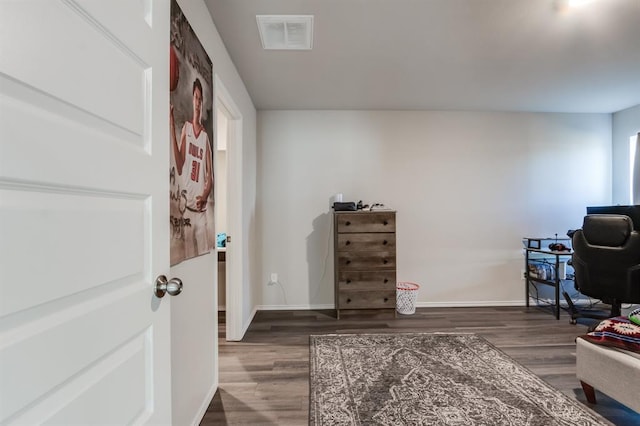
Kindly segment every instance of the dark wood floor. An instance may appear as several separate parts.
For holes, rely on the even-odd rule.
[[[341,312],[341,319],[336,321],[334,311],[262,311],[257,313],[242,342],[226,342],[224,335],[224,315],[220,316],[219,363],[219,388],[202,421],[201,425],[308,425],[309,334],[349,333],[435,332],[474,332],[482,336],[560,391],[584,404],[617,425],[640,425],[640,415],[619,404],[601,393],[597,393],[598,404],[591,405],[587,403],[575,375],[575,337],[587,332],[589,321],[571,325],[567,314],[563,312],[560,320],[556,320],[549,310],[537,307],[526,308],[418,308],[414,315],[394,317],[392,312],[369,312],[363,311]]]

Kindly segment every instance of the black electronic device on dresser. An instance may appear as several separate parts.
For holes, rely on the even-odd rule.
[[[395,314],[396,302],[396,211],[390,211],[335,211],[334,216],[335,305],[337,318],[340,318],[340,310],[355,309],[393,309]]]

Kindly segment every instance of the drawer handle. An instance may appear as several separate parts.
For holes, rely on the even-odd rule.
[[[387,258],[386,260],[385,258],[383,261],[383,264],[387,264],[388,262]]]
[[[389,299],[386,297],[384,298],[384,302],[388,302]]]
[[[383,240],[383,243],[381,244],[386,245],[388,244],[388,241],[387,240]]]
[[[384,226],[388,225],[388,221],[385,220],[383,223],[383,225],[386,225]]]
[[[350,284],[352,281],[349,279],[347,279],[346,282],[346,284]]]
[[[345,243],[345,245],[350,245],[351,243],[348,239]]]
[[[351,299],[349,297],[346,301],[346,303],[351,303]]]
[[[348,266],[351,262],[351,260],[347,260],[346,263]]]
[[[386,283],[390,282],[389,281],[386,277],[383,282]]]
[[[345,224],[345,226],[350,226],[351,222],[350,221],[346,221]]]

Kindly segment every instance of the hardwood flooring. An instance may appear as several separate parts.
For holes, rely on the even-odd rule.
[[[640,415],[596,391],[597,405],[587,403],[579,383],[575,377],[575,337],[586,332],[591,323],[581,320],[575,325],[570,324],[569,317],[564,311],[557,321],[549,309],[536,307],[527,308],[511,307],[484,308],[418,308],[414,315],[394,317],[392,312],[342,311],[340,320],[336,320],[334,311],[261,311],[257,313],[242,342],[226,342],[224,335],[224,314],[220,315],[219,362],[219,387],[200,425],[308,425],[309,335],[337,333],[450,332],[473,332],[479,334],[554,387],[599,413],[613,423],[622,426],[640,425]]]

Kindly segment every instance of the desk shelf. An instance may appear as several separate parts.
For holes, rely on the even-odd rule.
[[[525,253],[525,269],[524,273],[525,283],[525,294],[526,306],[530,307],[530,284],[535,283],[546,285],[554,287],[555,302],[554,307],[555,316],[559,321],[560,313],[560,289],[562,281],[566,279],[562,277],[560,264],[571,258],[572,251],[556,251],[543,248],[552,243],[561,243],[570,248],[571,239],[565,238],[552,238],[524,238],[523,241]],[[531,270],[533,265],[547,265],[550,267],[541,269],[539,274],[532,274]]]

